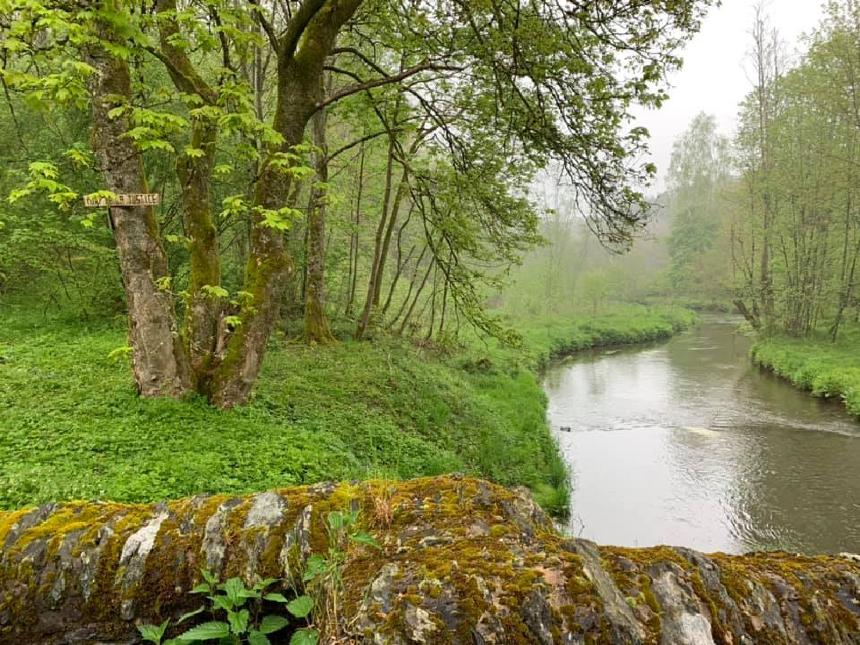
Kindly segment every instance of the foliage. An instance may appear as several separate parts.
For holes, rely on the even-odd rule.
[[[544,398],[534,369],[554,352],[587,348],[601,342],[633,342],[659,336],[688,318],[685,313],[629,308],[594,319],[510,321],[524,331],[526,350],[515,350],[490,339],[466,338],[467,348],[456,352],[416,346],[398,339],[380,338],[373,344],[348,341],[326,348],[281,343],[272,347],[254,401],[244,408],[219,413],[203,401],[139,400],[123,360],[108,356],[126,343],[122,329],[109,324],[59,318],[48,322],[30,308],[5,301],[0,316],[0,458],[5,465],[0,477],[0,507],[11,508],[57,500],[82,498],[127,501],[152,501],[206,492],[241,493],[294,484],[378,476],[402,478],[458,471],[480,475],[507,485],[527,485],[544,505],[562,513],[567,508],[568,473],[547,427]]]
[[[694,118],[686,132],[675,142],[668,177],[669,189],[667,209],[672,225],[668,246],[671,258],[669,276],[674,293],[681,295],[709,296],[716,299],[728,297],[729,267],[726,257],[729,246],[728,223],[731,212],[727,198],[730,176],[729,141],[718,133],[715,118],[701,113]]]
[[[856,54],[860,39],[860,9],[854,0],[841,0],[827,3],[824,20],[806,42],[802,57],[790,68],[780,54],[782,43],[759,11],[753,29],[755,87],[742,106],[736,145],[743,199],[736,210],[732,233],[736,299],[750,322],[762,331],[802,336],[813,334],[820,325],[827,323],[835,340],[850,308],[856,307],[857,260],[860,255],[860,215],[857,210],[856,169],[860,157]]]
[[[305,619],[310,615],[315,601],[308,596],[300,596],[290,601],[280,593],[266,591],[278,580],[265,578],[248,588],[240,578],[230,578],[221,584],[211,572],[203,570],[202,574],[204,581],[190,591],[194,594],[205,594],[208,604],[184,615],[177,620],[176,626],[207,611],[213,619],[198,624],[165,641],[164,637],[170,625],[170,619],[159,625],[139,625],[138,629],[144,641],[160,645],[184,645],[191,642],[244,643],[251,645],[269,645],[269,636],[281,631],[290,625],[290,621],[282,614],[264,612],[266,604],[284,606],[291,615],[298,619]],[[309,628],[302,628],[294,631],[290,641],[291,645],[316,645],[319,633]],[[223,616],[227,620],[219,620]]]
[[[98,215],[81,211],[78,196],[116,192],[133,184],[162,192],[164,207],[137,236],[116,231],[116,252],[123,263],[130,315],[138,384],[144,395],[179,394],[194,390],[224,408],[247,401],[295,258],[301,266],[302,288],[288,291],[285,305],[326,315],[324,289],[307,289],[308,266],[321,275],[328,260],[327,287],[337,289],[344,318],[351,318],[357,283],[370,283],[357,338],[377,324],[417,336],[449,338],[454,317],[503,337],[507,331],[484,308],[485,289],[498,287],[506,272],[537,240],[538,209],[522,194],[538,170],[552,163],[564,174],[581,217],[607,242],[626,246],[647,215],[641,188],[653,178],[656,168],[642,160],[649,133],[628,123],[635,105],[658,107],[666,98],[666,74],[680,65],[676,50],[695,32],[711,0],[608,0],[564,6],[545,0],[515,6],[507,2],[386,3],[381,1],[238,3],[221,0],[191,4],[160,0],[140,8],[114,0],[85,8],[54,0],[3,1],[1,78],[8,111],[0,119],[3,132],[14,133],[14,157],[25,162],[0,183],[12,204],[36,203],[95,230]],[[310,234],[304,205],[312,188],[323,185],[334,224],[327,242],[322,224]],[[39,266],[9,274],[16,262],[0,239],[0,281],[23,286]],[[329,156],[304,141],[308,121],[325,110]],[[145,351],[147,334],[166,336],[172,328],[184,331],[170,354]],[[86,246],[73,265],[86,270],[90,254],[111,249],[109,232],[90,230],[100,243]],[[223,295],[241,290],[251,295],[246,307],[232,308]],[[45,145],[41,128],[47,120],[61,145]],[[109,158],[121,146],[129,162],[121,168]],[[2,217],[7,226],[27,228],[18,217]],[[34,127],[18,128],[20,120],[34,117]],[[396,266],[391,238],[397,227]],[[384,305],[380,295],[383,281],[389,294]],[[146,300],[150,282],[160,290]],[[311,154],[324,161],[310,168]],[[124,230],[125,217],[111,223]]]

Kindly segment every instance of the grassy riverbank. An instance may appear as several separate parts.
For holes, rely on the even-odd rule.
[[[823,335],[802,339],[795,339],[781,336],[763,339],[754,344],[750,354],[755,363],[770,370],[801,388],[809,391],[816,396],[841,398],[850,414],[860,418],[860,325],[843,330],[838,341],[833,343]]]
[[[513,321],[513,325],[520,330],[523,337],[525,354],[530,357],[533,366],[541,369],[552,360],[581,351],[603,346],[643,343],[665,339],[694,324],[697,315],[689,309],[677,307],[651,307],[628,305],[615,307],[610,311],[594,317],[566,318],[550,318]]]
[[[527,485],[549,511],[567,508],[567,471],[545,422],[545,400],[534,368],[551,356],[604,343],[633,342],[666,336],[689,317],[640,309],[624,309],[589,320],[520,322],[527,345],[523,352],[478,343],[457,351],[419,348],[396,338],[366,343],[342,342],[332,348],[312,348],[275,338],[251,405],[227,412],[213,410],[202,401],[140,400],[136,395],[127,360],[110,356],[126,342],[122,324],[45,321],[6,307],[0,319],[0,507],[10,508],[53,500],[105,498],[121,501],[150,501],[208,492],[240,493],[293,484],[374,477],[402,478],[458,471],[486,477],[506,485]]]

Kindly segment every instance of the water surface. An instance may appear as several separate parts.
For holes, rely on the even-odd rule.
[[[596,352],[561,363],[550,370],[545,379],[550,421],[572,469],[571,531],[603,544],[642,546],[661,544],[682,545],[705,551],[743,552],[758,549],[782,549],[811,553],[847,551],[860,553],[860,425],[847,415],[839,403],[817,399],[749,364],[749,339],[737,331],[737,318],[706,317],[695,329],[657,346]]]

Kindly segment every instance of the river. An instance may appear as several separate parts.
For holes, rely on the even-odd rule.
[[[838,402],[816,399],[749,363],[750,340],[738,331],[738,319],[706,315],[697,327],[660,345],[597,351],[559,363],[547,372],[544,385],[549,401],[549,419],[572,471],[571,532],[600,543],[629,546],[680,545],[706,551],[737,553],[762,549],[781,549],[807,553],[860,552],[860,425],[847,415]]]

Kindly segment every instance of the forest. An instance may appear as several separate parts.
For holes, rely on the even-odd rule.
[[[732,132],[703,106],[675,141],[667,167],[657,167],[641,115],[667,105],[686,50],[722,3],[709,0],[248,0],[0,0],[0,643],[132,642],[183,643],[737,642],[854,642],[860,564],[843,554],[860,552],[856,467],[860,409],[860,193],[853,195],[860,148],[860,2],[831,0],[792,51],[762,4],[736,30],[747,42],[747,88]],[[722,529],[685,533],[661,515],[677,521],[683,497],[703,523],[712,519],[697,491],[715,494],[744,459],[728,458],[712,479],[684,471],[664,501],[659,486],[668,467],[681,469],[690,437],[717,442],[764,430],[793,447],[799,426],[819,431],[806,466],[843,508],[814,517],[769,499],[770,476],[794,470],[795,453],[750,466],[752,487],[720,499]],[[674,452],[636,484],[654,439],[667,432]],[[611,516],[632,532],[601,533]],[[691,460],[725,453],[714,443]],[[637,446],[632,463],[611,459]],[[599,478],[582,463],[592,453]]]

